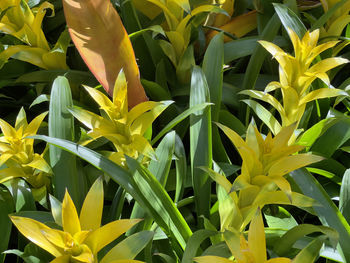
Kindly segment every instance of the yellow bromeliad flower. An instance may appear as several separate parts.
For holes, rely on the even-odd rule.
[[[233,190],[243,190],[252,187],[260,189],[272,183],[276,185],[289,196],[291,195],[291,189],[289,183],[283,176],[295,170],[313,163],[321,161],[322,157],[307,153],[301,154],[294,154],[304,148],[304,146],[298,145],[289,145],[289,141],[293,134],[295,129],[295,124],[284,128],[274,137],[269,132],[265,139],[251,123],[248,128],[245,141],[236,133],[224,125],[218,124],[218,125],[230,139],[237,149],[242,159],[242,165],[241,174],[235,180],[233,184]]]
[[[30,218],[15,216],[10,216],[12,221],[21,233],[34,243],[50,253],[56,258],[50,263],[62,263],[79,262],[98,263],[97,253],[104,247],[113,241],[140,221],[139,219],[124,219],[111,222],[101,227],[101,223],[104,197],[103,190],[103,183],[101,179],[97,179],[89,191],[85,199],[79,217],[74,204],[68,192],[66,192],[62,205],[61,218],[55,223],[62,224],[63,230],[54,229],[50,228],[44,224]],[[114,252],[119,249],[111,249],[99,263],[104,263],[117,262],[124,263],[141,262],[130,259],[120,258],[120,254]]]
[[[311,206],[313,202],[311,199],[301,194],[291,191],[291,187],[288,181],[283,177],[288,173],[305,166],[322,160],[322,157],[313,155],[308,153],[302,154],[294,154],[303,149],[305,146],[297,145],[289,145],[289,141],[293,135],[295,128],[295,124],[284,128],[274,137],[270,133],[264,138],[252,124],[249,125],[247,132],[245,141],[234,131],[223,125],[217,124],[224,132],[235,146],[242,159],[242,163],[241,174],[237,177],[233,183],[230,183],[225,176],[208,169],[206,169],[213,180],[217,182],[222,188],[224,193],[217,194],[223,196],[221,205],[219,201],[219,211],[221,223],[221,232],[230,227],[241,232],[249,222],[257,208],[262,207],[267,204],[289,204],[303,207]]]
[[[88,135],[94,139],[104,137],[112,142],[117,152],[111,153],[108,157],[120,165],[125,165],[125,159],[124,154],[134,158],[138,158],[140,154],[150,158],[155,158],[155,154],[153,148],[144,136],[145,132],[150,128],[153,122],[173,101],[156,102],[152,101],[143,102],[137,105],[129,111],[127,99],[127,84],[124,73],[122,71],[118,76],[115,84],[113,96],[113,102],[101,92],[93,88],[85,87],[90,96],[97,102],[104,114],[103,117],[86,110],[75,108],[70,111],[77,119],[90,129]]]
[[[0,68],[11,57],[28,62],[44,69],[68,69],[66,62],[66,52],[70,39],[67,31],[64,31],[54,47],[51,49],[41,28],[43,19],[48,8],[54,13],[54,6],[48,2],[44,2],[37,8],[30,9],[28,5],[28,0],[0,0],[0,7],[0,32],[12,35],[27,45],[17,45],[0,47]]]
[[[153,19],[163,11],[165,19],[165,22],[162,26],[169,41],[161,40],[158,42],[165,53],[176,68],[178,76],[183,80],[182,72],[184,66],[187,70],[191,70],[185,62],[182,66],[181,63],[182,58],[190,43],[191,37],[191,21],[193,17],[205,13],[218,13],[223,12],[223,10],[214,5],[205,4],[201,4],[191,10],[190,1],[188,0],[132,0],[138,10],[151,19]]]
[[[20,177],[27,181],[34,189],[45,188],[48,182],[48,177],[51,172],[51,168],[44,159],[42,155],[35,153],[33,147],[34,140],[26,137],[35,135],[47,113],[46,112],[41,114],[35,118],[28,124],[24,109],[22,108],[19,113],[16,120],[15,127],[12,126],[2,119],[0,119],[0,127],[4,135],[0,139],[0,166],[6,165],[6,168],[0,170],[0,184],[11,179]]]
[[[243,234],[238,232],[234,230],[232,231],[226,230],[223,234],[227,245],[234,258],[235,259],[231,259],[215,256],[203,256],[194,258],[194,261],[201,263],[210,263],[214,262],[219,263],[230,263],[234,262],[239,263],[289,263],[293,261],[288,258],[275,258],[267,260],[266,249],[266,243],[263,220],[260,209],[251,222],[249,227],[248,236],[248,242],[245,238]]]
[[[331,82],[326,72],[333,68],[348,62],[348,60],[343,58],[337,57],[327,58],[312,64],[316,57],[324,51],[336,45],[339,41],[331,41],[317,46],[317,42],[319,37],[319,29],[312,32],[306,32],[304,36],[301,40],[293,30],[289,29],[288,32],[294,47],[294,56],[290,55],[274,44],[266,41],[258,41],[262,46],[269,51],[279,64],[279,72],[280,82],[273,82],[269,83],[264,92],[252,90],[246,90],[241,93],[266,102],[273,106],[280,114],[282,121],[282,127],[288,126],[294,123],[298,123],[302,117],[307,103],[319,99],[342,95],[347,96],[347,93],[341,90],[328,87],[309,92],[310,86],[315,79],[320,79],[329,86]],[[279,88],[281,89],[283,98],[283,106],[273,96],[267,93]],[[278,130],[273,133],[278,133]]]
[[[328,19],[325,27],[321,29],[321,35],[324,36],[331,36],[335,37],[340,36],[343,30],[350,22],[350,14],[349,16],[350,8],[350,2],[346,1],[343,5],[334,12],[332,16]],[[338,3],[341,2],[338,0],[320,0],[321,3],[325,13],[327,12]]]

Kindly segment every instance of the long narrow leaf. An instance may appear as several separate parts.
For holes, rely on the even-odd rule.
[[[185,149],[181,139],[177,134],[175,140],[175,145],[174,154],[176,158],[175,162],[176,168],[176,182],[175,198],[174,200],[176,204],[182,198],[184,190],[186,180],[187,172],[187,162]]]
[[[74,121],[73,116],[69,113],[68,108],[73,107],[72,97],[68,80],[64,77],[57,77],[52,86],[49,113],[49,136],[51,137],[69,140],[74,140]],[[65,194],[65,190],[67,189],[76,205],[79,207],[83,198],[79,198],[79,187],[78,176],[76,168],[76,160],[75,156],[63,150],[52,145],[50,145],[50,162],[53,172],[53,184],[55,196],[58,200],[62,200]]]
[[[274,7],[283,25],[286,30],[289,28],[293,30],[300,37],[298,38],[302,38],[306,32],[306,28],[298,16],[290,9],[285,5],[276,3],[273,3]]]
[[[210,95],[210,101],[214,104],[211,108],[212,112],[212,121],[218,121],[220,107],[221,107],[222,94],[223,74],[224,45],[223,44],[223,33],[220,33],[213,38],[210,43],[204,56],[203,64],[202,68],[206,78],[208,84]]]
[[[210,95],[210,101],[214,104],[211,109],[211,115],[212,121],[218,122],[222,99],[223,77],[224,48],[223,39],[223,33],[218,34],[211,40],[204,57],[203,64],[203,71],[206,77],[208,84]],[[229,162],[226,152],[221,140],[217,127],[213,127],[212,134],[212,139],[213,143],[216,147],[213,148],[213,156],[216,161],[225,162]]]
[[[179,123],[195,112],[200,111],[204,109],[208,106],[212,104],[209,103],[204,103],[193,106],[184,111],[167,124],[157,135],[152,141],[152,145],[157,142],[160,138],[174,127]]]
[[[104,172],[120,185],[143,207],[150,213],[159,226],[176,239],[182,248],[186,247],[186,242],[192,233],[186,222],[164,189],[153,175],[140,166],[138,162],[126,156],[129,167],[135,171],[137,169],[139,173],[134,173],[134,176],[130,173],[95,151],[89,149],[72,142],[61,139],[51,138],[47,136],[37,135],[39,136],[33,136],[33,138],[42,140],[66,150],[78,156]],[[137,178],[138,183],[135,182],[134,178]],[[152,195],[152,199],[148,197]]]
[[[140,252],[151,240],[153,236],[153,232],[149,231],[144,231],[137,233],[129,237],[128,237],[119,243],[114,247],[105,255],[101,261],[101,263],[105,263],[112,262],[114,261],[112,260],[117,258],[120,260],[124,259],[127,260],[131,260],[135,258]]]
[[[350,169],[347,169],[343,176],[342,182],[341,185],[339,200],[339,209],[349,224],[350,220]]]
[[[267,52],[261,45],[257,45],[254,50],[248,64],[243,82],[242,86],[242,90],[254,89],[261,68],[264,60],[267,54]],[[263,40],[272,41],[276,35],[281,25],[277,15],[275,14],[271,18],[266,26],[263,31],[260,39]],[[241,107],[241,119],[244,119],[243,115],[245,107]],[[246,120],[250,116],[245,116]]]
[[[301,251],[294,259],[293,262],[294,263],[315,262],[319,254],[319,252],[323,244],[324,240],[324,238],[316,238],[307,246],[303,249]]]
[[[224,61],[225,63],[229,63],[234,60],[245,56],[251,55],[258,44],[257,40],[260,40],[256,37],[245,37],[247,38],[238,39],[224,44]]]
[[[9,193],[9,192],[4,189],[1,188],[0,191],[0,236],[1,234],[0,250],[1,252],[6,250],[8,248],[8,244],[10,239],[12,224],[9,217],[8,216],[9,213],[13,212],[14,206],[12,199]],[[0,262],[3,263],[5,259],[5,254],[1,253],[0,256]]]
[[[341,0],[343,1],[339,1],[333,6],[315,22],[312,25],[310,31],[312,31],[323,26],[334,14],[339,9],[349,0]]]
[[[243,100],[249,107],[253,109],[253,110],[260,119],[265,123],[274,135],[275,135],[281,130],[281,126],[280,124],[273,115],[260,104],[257,102],[253,100]]]
[[[163,227],[166,233],[170,234],[174,238],[175,238],[181,247],[181,249],[184,249],[188,240],[192,233],[185,220],[163,187],[151,172],[142,166],[135,160],[127,156],[126,157],[128,166],[133,173],[133,177],[138,188],[145,199],[148,200],[150,208],[155,211],[152,215],[159,226]],[[178,254],[181,254],[182,250],[180,252],[177,248],[175,243],[173,247],[177,250]]]
[[[207,218],[209,218],[210,198],[211,189],[210,188],[210,178],[206,172],[197,167],[203,166],[211,168],[212,162],[212,149],[211,114],[210,108],[205,109],[197,112],[190,116],[190,147],[191,169],[193,187],[194,191],[197,216],[203,215]],[[191,81],[190,107],[210,101],[209,94],[209,90],[204,73],[202,71],[199,67],[194,67],[193,69]]]
[[[333,227],[339,234],[339,242],[345,258],[347,262],[350,262],[350,227],[345,219],[333,202],[329,197],[327,193],[319,183],[307,170],[303,169],[299,169],[289,174],[297,184],[301,190],[303,194],[308,196],[316,200],[321,206],[315,205],[313,208],[323,225]]]
[[[193,258],[196,256],[202,242],[206,239],[219,233],[218,232],[204,229],[203,229],[197,231],[192,235],[187,244],[181,263],[191,263],[193,262]]]
[[[334,229],[327,227],[308,224],[303,224],[296,226],[291,229],[284,234],[280,239],[280,241],[275,243],[274,250],[278,255],[283,256],[287,254],[290,250],[295,242],[299,239],[306,235],[317,232],[320,232],[328,236],[332,242],[334,246],[336,246],[338,239],[338,234]]]
[[[167,134],[160,143],[157,148],[155,152],[156,156],[156,159],[151,161],[148,167],[149,171],[153,174],[163,187],[165,187],[169,173],[170,168],[175,147],[175,132],[173,131]],[[136,203],[132,211],[131,218],[145,218],[146,216],[145,211],[140,205]],[[143,228],[146,230],[148,230],[147,224],[150,228],[150,223],[152,223],[152,220],[146,220],[143,222],[139,223],[137,227],[134,228],[134,230],[139,230]],[[128,234],[135,232],[131,230],[132,231],[128,231]]]
[[[338,121],[332,126],[326,130],[322,136],[318,138],[316,142],[312,145],[311,150],[317,152],[322,153],[323,156],[327,157],[331,157],[344,143],[350,139],[350,131],[349,127],[350,123],[350,118],[347,116],[342,116],[339,121]]]

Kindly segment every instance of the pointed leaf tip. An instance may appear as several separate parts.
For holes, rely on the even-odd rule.
[[[112,4],[109,0],[63,0],[64,12],[71,37],[81,56],[93,74],[111,96],[113,96],[113,90],[116,79],[121,69],[123,68],[128,84],[128,95],[129,107],[133,107],[141,102],[148,100],[140,81],[140,75],[135,56],[130,40],[126,31],[117,12]]]

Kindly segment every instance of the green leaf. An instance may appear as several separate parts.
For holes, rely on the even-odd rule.
[[[339,149],[346,141],[350,139],[350,128],[349,130],[350,122],[350,118],[347,116],[341,116],[339,121],[335,123],[332,127],[328,128],[320,138],[315,142],[311,148],[312,151],[322,153],[326,157],[331,157],[337,149]]]
[[[246,133],[246,128],[238,118],[227,110],[221,110],[220,113],[219,123],[220,123],[228,127],[233,130],[237,133],[242,136],[243,135]]]
[[[200,248],[201,243],[206,239],[210,237],[218,234],[218,232],[209,230],[202,229],[193,233],[193,234],[188,241],[183,257],[181,263],[192,263],[195,256],[197,256],[198,251]]]
[[[182,199],[185,186],[187,171],[187,162],[185,149],[182,140],[176,133],[174,154],[176,158],[175,160],[176,170],[176,184],[175,197],[174,199],[175,203]]]
[[[159,256],[161,258],[162,262],[167,263],[177,263],[177,261],[172,257],[166,254],[162,253],[154,253],[154,256]]]
[[[62,226],[62,203],[53,196],[51,195],[49,195],[50,202],[51,208],[51,212],[55,222],[59,225]]]
[[[235,40],[234,41],[230,41],[224,44],[224,63],[229,63],[232,61],[252,54],[254,50],[258,44],[257,41],[259,40],[258,37],[253,36],[255,37],[248,37]]]
[[[130,260],[134,259],[144,248],[152,239],[153,235],[153,231],[142,231],[128,237],[119,243],[110,250],[109,251],[103,258],[100,262],[101,263],[105,263],[112,262],[115,260],[129,259]]]
[[[0,233],[1,237],[0,248],[0,252],[1,252],[5,251],[8,247],[12,226],[12,224],[8,215],[9,214],[13,211],[14,207],[13,200],[9,192],[3,188],[1,186],[0,191]],[[0,256],[0,261],[1,263],[5,262],[5,254],[1,253]]]
[[[307,130],[298,138],[297,143],[301,145],[306,146],[308,150],[320,136],[325,133],[327,129],[328,129],[338,122],[341,119],[337,118],[326,118],[315,124],[310,128]]]
[[[148,168],[151,173],[154,174],[157,179],[163,187],[165,187],[168,177],[172,161],[175,148],[175,140],[176,136],[175,131],[171,131],[165,136],[158,146],[155,152],[156,154],[157,160],[152,160],[149,165]]]
[[[347,169],[343,176],[343,177],[340,190],[339,203],[339,209],[349,224],[350,220],[350,169]]]
[[[210,199],[211,190],[210,187],[210,179],[208,175],[205,171],[198,169],[199,166],[212,167],[212,140],[211,117],[211,112],[210,108],[206,108],[206,109],[199,111],[190,116],[190,148],[191,170],[192,180],[197,214],[197,218],[202,215],[209,219]],[[204,74],[199,67],[194,67],[192,72],[190,100],[190,107],[203,103],[210,102],[208,85]]]
[[[127,160],[128,166],[134,173],[133,175],[100,154],[93,151],[87,148],[66,140],[48,137],[48,136],[36,135],[33,138],[42,140],[59,147],[78,156],[104,172],[127,191],[135,200],[151,214],[157,224],[173,237],[175,237],[182,248],[186,247],[186,242],[192,233],[186,222],[164,189],[153,175],[146,170],[136,161],[126,156]],[[135,173],[137,169],[139,173]],[[136,184],[135,180],[139,181]]]
[[[324,242],[325,237],[321,237],[315,239],[307,246],[299,252],[297,256],[293,259],[293,263],[297,263],[314,262],[318,258],[319,254],[319,252]]]
[[[168,132],[179,123],[195,112],[200,111],[204,109],[208,106],[212,104],[210,103],[203,103],[194,106],[184,111],[166,125],[157,135],[152,141],[151,143],[152,145],[156,143],[162,136]]]
[[[165,187],[168,177],[173,157],[175,146],[175,133],[176,132],[172,131],[167,134],[159,144],[155,152],[156,156],[156,160],[151,160],[150,165],[149,163],[148,169],[155,177],[160,183],[164,187]],[[145,213],[143,208],[139,204],[135,204],[130,218],[145,218]],[[149,229],[152,220],[146,220],[140,223],[137,227],[133,228],[135,231],[128,231],[128,234],[133,233],[138,230],[139,231],[142,229]]]
[[[49,127],[49,136],[51,137],[64,139],[74,141],[74,118],[67,109],[73,107],[72,97],[68,80],[64,77],[57,77],[53,83],[50,98],[49,119],[48,123]],[[52,145],[50,145],[50,162],[53,172],[53,177],[52,179],[55,197],[62,201],[66,190],[67,189],[71,196],[77,207],[81,207],[84,193],[80,187],[76,165],[76,159],[74,155]]]
[[[46,94],[42,94],[40,95],[34,100],[30,106],[30,108],[43,102],[47,102],[50,101],[50,96]]]
[[[278,205],[276,213],[273,209],[270,213],[264,212],[264,215],[267,223],[270,228],[284,229],[288,230],[298,225],[297,221],[294,218],[287,210],[279,206]]]
[[[171,96],[168,90],[165,89],[161,86],[155,82],[150,81],[143,79],[141,79],[141,82],[150,98],[153,98],[151,99],[157,101],[166,100],[170,100],[171,98]]]
[[[289,28],[293,30],[299,37],[301,39],[307,31],[306,28],[298,16],[290,9],[285,5],[276,3],[273,3],[274,7],[283,25],[286,30]]]
[[[221,106],[222,93],[223,75],[223,60],[224,56],[223,41],[223,34],[221,33],[215,36],[210,42],[204,56],[202,69],[207,81],[208,86],[210,95],[210,101],[214,104],[211,108],[212,112],[211,116],[213,121],[218,121],[219,113]]]
[[[60,76],[64,76],[69,80],[71,84],[76,84],[81,85],[81,83],[83,83],[90,86],[94,86],[98,83],[92,74],[86,72],[74,70],[39,70],[41,71],[36,71],[21,75],[20,77],[16,79],[16,82],[21,83],[45,82],[53,82],[56,78]]]
[[[205,75],[208,84],[210,96],[210,101],[214,104],[211,108],[211,117],[212,121],[218,121],[221,106],[223,87],[223,66],[224,54],[223,33],[219,33],[211,40],[204,56],[203,64],[202,68]],[[215,160],[225,162],[229,162],[226,152],[221,140],[217,127],[212,127],[212,143],[217,146],[213,148],[213,155]]]
[[[332,17],[334,13],[344,5],[348,0],[342,0],[333,5],[332,8],[331,8],[325,13],[316,21],[313,23],[310,29],[310,31],[312,31],[316,29],[320,28]]]
[[[212,223],[210,220],[204,217],[202,217],[204,221],[204,229],[212,231],[217,231],[217,229]],[[216,236],[212,236],[211,235],[210,240],[213,245],[216,245],[222,242],[221,237],[221,235],[214,235]],[[212,214],[212,209],[211,212]]]
[[[24,181],[23,181],[19,179],[14,179],[12,180],[3,184],[9,189],[9,190],[13,198],[15,205],[15,210],[16,212],[29,210],[36,210],[35,201],[31,192],[29,188]]]
[[[331,172],[321,169],[309,167],[305,168],[310,172],[316,174],[318,174],[324,177],[329,179],[335,183],[339,185],[341,185],[341,177],[338,176]],[[326,167],[327,167],[327,165],[323,166]]]
[[[268,53],[261,45],[257,45],[254,50],[248,64],[245,74],[242,86],[242,90],[254,89],[262,65],[265,58]],[[272,41],[276,35],[280,27],[280,20],[276,14],[271,17],[268,23],[265,27],[261,35],[260,40]],[[243,116],[245,111],[242,106],[240,110],[241,114],[241,117],[247,120],[249,119],[249,115]]]
[[[194,65],[195,65],[194,50],[193,45],[189,45],[186,49],[183,54],[180,58],[176,67],[176,74],[178,78],[181,83],[188,83],[190,79],[191,75],[191,70]]]
[[[5,254],[13,254],[21,258],[22,258],[25,263],[44,263],[48,262],[52,259],[52,255],[48,253],[48,252],[37,246],[33,243],[28,243],[30,244],[26,245],[23,252],[19,250],[15,249],[4,251]]]
[[[126,192],[125,191],[122,187],[118,187],[117,191],[116,191],[109,210],[107,218],[107,222],[113,221],[115,220],[119,220],[121,217],[122,212],[124,204]]]
[[[264,122],[271,132],[275,135],[280,131],[281,127],[280,123],[278,122],[274,116],[259,103],[253,100],[247,99],[249,100],[241,100],[244,102],[251,108],[253,109],[253,110],[260,119],[261,120]]]
[[[147,202],[147,208],[149,209],[152,216],[159,226],[167,233],[177,240],[182,249],[186,248],[186,243],[192,234],[190,229],[185,220],[165,190],[160,183],[151,172],[138,163],[137,161],[127,156],[126,155],[127,164],[132,173],[135,183],[143,197]],[[182,250],[178,250],[181,248],[176,247],[176,243],[174,243],[174,248],[178,254],[182,254]]]
[[[290,173],[291,177],[299,187],[302,193],[312,198],[318,202],[316,203],[322,204],[322,206],[318,206],[314,205],[313,208],[320,220],[323,225],[331,227],[335,229],[339,234],[339,242],[345,258],[348,261],[350,261],[350,227],[346,220],[340,212],[333,202],[329,197],[327,193],[314,177],[308,172],[304,169],[299,169]]]
[[[274,250],[278,255],[283,256],[287,254],[292,248],[294,243],[301,238],[312,233],[319,232],[320,232],[326,235],[330,239],[333,246],[334,247],[335,247],[338,241],[339,236],[337,232],[333,229],[329,227],[313,225],[309,224],[302,224],[292,228],[283,235],[278,242],[275,243]]]
[[[133,41],[136,37],[140,36],[145,32],[150,31],[156,34],[153,35],[159,34],[164,35],[162,36],[166,37],[165,33],[163,29],[160,25],[154,25],[147,28],[137,31],[130,34],[129,35],[130,40]]]

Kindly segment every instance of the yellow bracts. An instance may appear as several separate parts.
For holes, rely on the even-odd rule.
[[[10,216],[11,220],[21,233],[31,241],[51,254],[56,258],[50,263],[64,263],[75,262],[98,263],[97,253],[104,247],[113,241],[140,221],[139,219],[124,219],[111,222],[103,226],[101,224],[103,205],[104,199],[102,178],[99,178],[93,185],[89,191],[85,199],[79,216],[72,200],[68,192],[65,194],[61,210],[59,215],[53,215],[57,224],[62,225],[62,230],[54,229],[49,227],[44,224],[30,218],[15,216]],[[112,249],[102,258],[101,263],[114,262],[121,258]],[[127,263],[140,262],[135,260],[126,260],[123,258],[121,262]]]
[[[257,208],[261,208],[268,204],[289,204],[304,207],[311,206],[313,203],[312,199],[296,192],[292,192],[290,184],[284,177],[288,173],[305,166],[322,160],[322,157],[309,154],[294,154],[304,148],[304,146],[291,144],[289,142],[293,135],[296,125],[294,124],[284,128],[273,138],[270,132],[266,137],[259,133],[255,126],[251,123],[248,128],[245,141],[234,131],[223,125],[217,124],[235,146],[242,159],[242,163],[241,174],[235,179],[233,183],[229,182],[225,176],[215,172],[209,168],[204,168],[215,182],[219,184],[221,189],[218,194],[219,198],[219,210],[221,225],[221,231],[232,228],[238,231],[242,231],[252,218]]]
[[[289,29],[288,32],[294,48],[294,56],[290,55],[274,44],[266,41],[258,41],[279,63],[279,72],[280,82],[272,82],[267,85],[264,92],[260,91],[250,90],[242,91],[241,94],[249,95],[253,98],[265,101],[275,108],[281,116],[282,122],[282,127],[286,127],[294,123],[298,124],[304,113],[306,105],[309,102],[319,99],[338,96],[342,95],[347,96],[348,94],[341,90],[329,87],[316,90],[310,91],[310,86],[314,80],[319,79],[329,86],[331,82],[326,72],[338,66],[348,62],[348,60],[343,58],[337,57],[327,58],[313,63],[318,55],[324,51],[336,45],[339,41],[332,41],[317,45],[319,34],[319,29],[312,32],[306,32],[303,38],[299,39],[297,35],[293,30]],[[283,100],[283,105],[268,92],[281,88]],[[278,131],[272,131],[276,134]]]
[[[10,57],[25,61],[44,69],[68,69],[66,62],[66,52],[70,39],[67,31],[64,31],[53,48],[50,47],[42,30],[42,22],[47,11],[49,9],[54,13],[54,6],[48,2],[44,2],[37,8],[30,9],[26,0],[2,0],[0,4],[0,12],[4,13],[3,17],[0,20],[0,32],[12,35],[24,43],[24,45],[20,45],[0,46],[0,68],[7,62]]]
[[[113,102],[101,92],[93,88],[85,87],[90,96],[97,102],[103,112],[103,117],[85,110],[77,108],[73,108],[70,113],[91,130],[87,133],[93,140],[102,137],[104,137],[112,142],[117,152],[110,153],[109,158],[120,165],[125,165],[125,159],[124,154],[137,159],[141,154],[149,158],[155,158],[155,154],[153,148],[144,136],[147,129],[151,127],[153,122],[173,101],[167,101],[159,102],[149,101],[138,104],[128,112],[127,89],[127,83],[123,72],[121,72],[118,77],[114,87]]]
[[[344,29],[350,22],[350,17],[349,13],[350,11],[350,2],[348,1],[345,3],[339,8],[336,11],[328,20],[325,26],[321,28],[321,35],[324,36],[335,37],[339,37]],[[340,2],[339,0],[320,0],[321,3],[325,13],[330,9]]]
[[[258,211],[252,220],[249,227],[248,236],[248,242],[245,238],[243,234],[237,231],[233,230],[226,230],[223,234],[226,243],[234,259],[230,259],[216,256],[203,256],[194,258],[194,261],[201,263],[210,263],[214,262],[219,263],[230,263],[234,262],[239,263],[289,263],[293,261],[288,258],[282,258],[280,257],[267,260],[266,249],[266,241],[265,236],[264,225],[261,213],[259,209]]]
[[[0,119],[0,127],[4,135],[0,139],[0,165],[6,164],[7,168],[0,170],[0,184],[14,178],[22,178],[28,182],[34,190],[38,190],[41,188],[45,188],[48,183],[48,177],[52,172],[50,166],[44,159],[42,154],[40,155],[34,152],[33,146],[34,140],[26,137],[35,135],[47,113],[47,112],[41,114],[35,118],[28,124],[24,109],[22,108],[17,117],[15,127],[13,127],[4,120]]]

